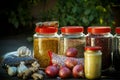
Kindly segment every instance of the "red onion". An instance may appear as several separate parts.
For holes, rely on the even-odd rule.
[[[74,66],[77,65],[77,60],[72,58],[68,58],[65,60],[65,64],[69,69],[73,69]]]
[[[66,51],[66,56],[69,57],[76,57],[78,53],[78,50],[75,48],[68,48]]]
[[[59,71],[58,67],[54,65],[52,65],[45,68],[45,73],[50,77],[56,77],[58,75]]]
[[[74,78],[78,78],[82,77],[83,79],[84,75],[84,67],[81,63],[80,65],[76,65],[73,69],[72,71],[73,75]]]
[[[72,73],[70,69],[66,67],[62,67],[59,71],[59,76],[62,78],[66,78],[70,77]]]

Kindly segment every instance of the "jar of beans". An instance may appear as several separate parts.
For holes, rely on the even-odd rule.
[[[86,46],[100,46],[101,47],[102,55],[102,71],[108,70],[111,66],[112,60],[111,61],[112,47],[112,41],[113,35],[109,32],[111,32],[111,28],[108,26],[91,26],[90,28],[89,26],[87,30],[88,34],[86,36]]]
[[[64,55],[66,55],[66,51],[71,48],[76,48],[78,52],[77,53],[76,57],[83,58],[84,57],[84,53],[85,41],[85,34],[82,32],[84,32],[84,28],[81,26],[64,26],[66,27],[62,27],[61,30],[60,39],[59,54]]]
[[[57,33],[58,29],[58,28],[51,26],[53,27],[48,26],[50,27],[46,27],[42,26],[44,27],[38,26],[37,26],[35,30],[36,32],[34,35],[34,45],[33,43],[34,47],[34,56],[38,61],[40,65],[40,67],[44,68],[48,66],[50,62],[50,58],[48,54],[48,51],[51,51],[55,53],[58,53],[58,41],[59,41],[58,37],[59,37]]]
[[[120,27],[116,27],[115,30],[115,32],[113,40],[113,47],[114,45],[113,52],[113,64],[114,68],[118,71],[120,71]]]

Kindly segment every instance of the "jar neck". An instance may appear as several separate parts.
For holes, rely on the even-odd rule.
[[[112,37],[113,35],[109,32],[105,33],[88,33],[87,36],[89,35],[94,36],[101,36],[108,37]]]
[[[120,34],[118,33],[114,34],[117,36],[120,36]]]
[[[38,35],[54,35],[58,33],[56,32],[54,33],[35,33]]]
[[[100,54],[98,53],[102,54],[100,50],[86,50],[86,52],[88,52],[90,54]]]
[[[103,35],[110,34],[110,32],[105,32],[107,33],[90,33],[88,34],[99,35]]]
[[[76,33],[62,33],[62,35],[74,35],[72,36],[79,35],[83,35],[83,32],[80,32]]]
[[[84,37],[86,35],[82,32],[78,32],[80,33],[61,33],[61,36],[68,37]]]
[[[59,37],[57,33],[48,33],[50,34],[46,33],[42,34],[44,33],[36,33],[35,32],[34,37]]]

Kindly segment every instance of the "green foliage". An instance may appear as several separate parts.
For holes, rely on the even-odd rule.
[[[28,11],[24,8],[19,7],[16,11],[11,11],[9,15],[9,22],[13,24],[14,24],[14,25],[16,28],[21,25],[22,26],[30,25],[28,24],[31,22],[32,18]]]
[[[8,17],[8,22],[12,24],[17,28],[20,26],[30,26],[32,22],[32,18],[31,11],[30,10],[33,5],[37,4],[37,2],[41,1],[39,0],[16,0],[18,1],[14,0],[11,0],[8,2],[9,4],[7,8],[5,8],[5,5],[3,9],[4,9],[4,15],[5,13]],[[4,4],[6,3],[4,2],[3,2]]]
[[[80,25],[86,27],[93,25],[111,25],[109,26],[113,25],[113,18],[112,18],[110,6],[102,6],[102,5],[101,1],[97,0],[91,1],[93,0],[65,0],[67,1],[62,0],[58,0],[57,5],[55,9],[55,11],[52,11],[51,15],[52,14],[54,13],[52,12],[56,12],[57,16],[56,15],[56,19],[58,19],[60,23],[60,28],[61,26],[72,25]]]
[[[48,21],[55,20],[59,21],[60,27],[65,26],[71,25],[78,26],[82,26],[86,27],[94,25],[105,25],[112,26],[114,24],[114,20],[113,19],[111,9],[109,4],[108,6],[108,2],[112,0],[57,0],[56,5],[55,4],[54,8],[50,9],[47,11],[42,11],[37,17],[37,21]],[[10,9],[7,13],[8,17],[10,23],[14,24],[14,25],[16,28],[20,26],[20,25],[24,26],[28,26],[33,22],[34,22],[33,16],[31,14],[31,10],[30,12],[31,7],[32,7],[37,4],[42,3],[45,5],[50,3],[46,2],[50,0],[20,0],[16,1],[17,0],[11,0],[16,2],[15,3],[14,7],[10,8]]]

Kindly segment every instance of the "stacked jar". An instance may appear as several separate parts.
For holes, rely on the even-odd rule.
[[[109,32],[111,32],[111,28],[108,26],[92,26],[94,27],[90,26],[92,27],[88,27],[87,32],[88,30],[88,34],[86,36],[86,46],[100,46],[101,47],[102,55],[102,71],[107,70],[108,70],[111,65],[112,61],[111,59],[112,49],[112,41],[113,35]]]
[[[50,62],[50,58],[48,54],[48,51],[51,51],[55,53],[58,53],[58,46],[59,38],[57,37],[59,37],[57,33],[58,32],[58,28],[53,26],[48,26],[50,27],[46,26],[36,26],[35,32],[36,32],[34,35],[34,56],[38,61],[42,69],[43,68],[44,68],[48,66]]]
[[[113,40],[113,47],[114,45],[113,52],[113,64],[114,68],[118,71],[120,71],[120,27],[116,27],[115,30],[115,34]]]
[[[78,53],[76,57],[83,58],[84,57],[84,53],[85,41],[85,34],[82,32],[84,32],[84,28],[81,26],[64,26],[66,27],[62,27],[61,30],[60,41],[59,54],[64,55],[66,55],[66,50],[70,48],[76,48],[78,51]]]

